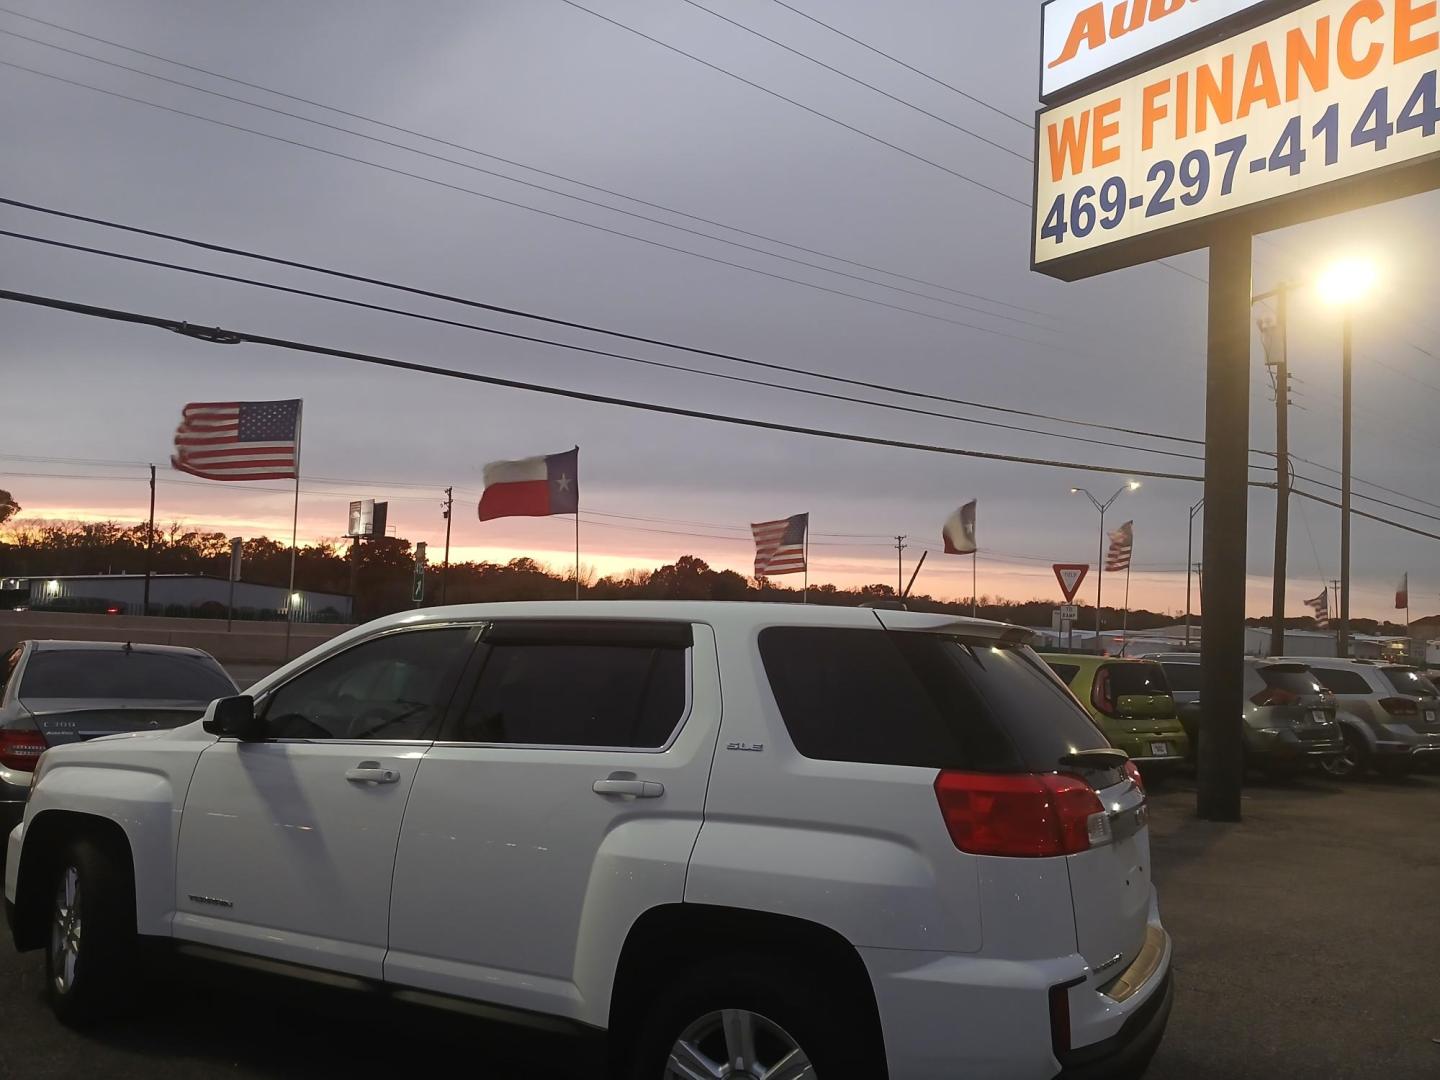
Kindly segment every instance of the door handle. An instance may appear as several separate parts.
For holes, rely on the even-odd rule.
[[[596,794],[611,796],[627,796],[635,798],[658,798],[664,794],[664,785],[658,782],[629,779],[603,779],[593,782],[592,789]]]
[[[380,763],[375,761],[365,761],[346,771],[345,776],[346,780],[353,783],[389,784],[398,782],[400,778],[400,771],[382,767]]]

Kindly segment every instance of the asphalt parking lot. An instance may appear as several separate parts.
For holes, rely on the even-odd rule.
[[[1154,860],[1164,918],[1176,941],[1177,1001],[1165,1042],[1148,1075],[1155,1080],[1271,1078],[1282,1075],[1350,1080],[1434,1080],[1440,1070],[1440,776],[1397,782],[1361,782],[1347,787],[1318,779],[1249,788],[1242,826],[1214,825],[1193,819],[1193,784],[1181,776],[1153,794]],[[42,958],[0,948],[0,1077],[53,1078],[292,1077],[418,1070],[430,1061],[467,1061],[469,1071],[488,1080],[549,1080],[579,1073],[564,1049],[537,1036],[511,1037],[465,1019],[392,1011],[377,1016],[351,996],[263,983],[238,991],[174,981],[145,991],[131,1020],[79,1034],[57,1025],[42,1002]]]

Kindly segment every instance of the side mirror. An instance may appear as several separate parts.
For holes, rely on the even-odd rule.
[[[237,738],[243,741],[259,741],[265,737],[265,725],[255,714],[253,696],[243,695],[218,700],[212,706],[202,725],[206,732],[221,737]]]

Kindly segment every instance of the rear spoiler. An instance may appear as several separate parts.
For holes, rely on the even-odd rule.
[[[1036,634],[1021,626],[985,620],[962,618],[941,614],[917,616],[924,622],[919,622],[916,615],[897,619],[897,612],[876,608],[873,613],[886,630],[950,635],[988,643],[1012,645],[1028,645],[1034,642]]]

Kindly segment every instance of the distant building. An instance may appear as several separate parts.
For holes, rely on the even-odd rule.
[[[144,575],[121,574],[117,575],[76,575],[11,577],[0,580],[0,591],[27,597],[31,609],[118,614],[143,614]],[[182,574],[152,574],[150,581],[149,615],[226,618],[231,583],[223,578]],[[234,615],[236,619],[276,621],[285,619],[289,593],[280,587],[238,581],[234,585]],[[296,622],[351,622],[352,598],[347,595],[297,589],[294,599]]]

